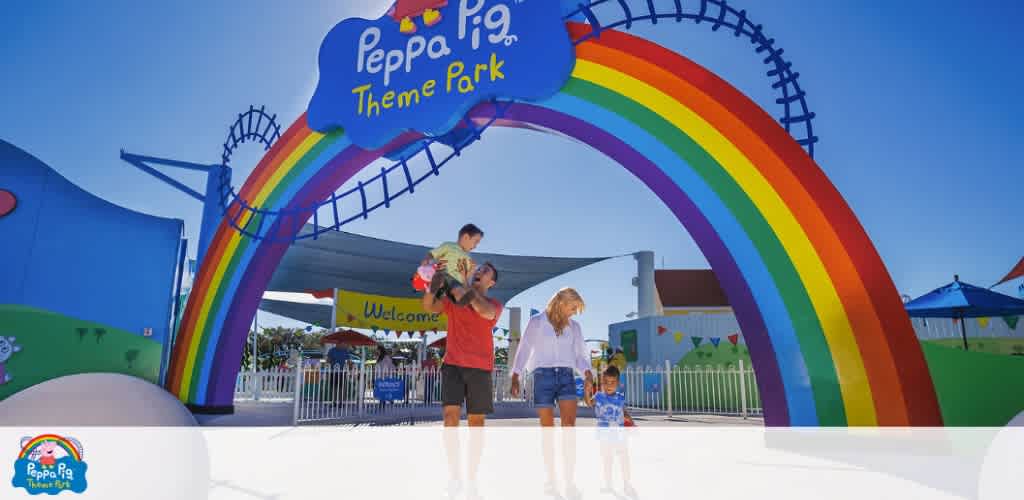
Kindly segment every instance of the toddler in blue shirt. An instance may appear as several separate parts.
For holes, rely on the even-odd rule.
[[[609,366],[602,375],[601,390],[592,398],[598,425],[598,435],[602,443],[601,447],[604,467],[605,485],[601,492],[607,493],[612,491],[612,467],[613,455],[618,455],[621,467],[626,497],[636,498],[636,492],[631,483],[631,476],[626,437],[623,427],[632,425],[632,421],[625,409],[625,396],[618,391],[620,372],[615,366]]]

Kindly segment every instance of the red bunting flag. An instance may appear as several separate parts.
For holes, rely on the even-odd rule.
[[[312,290],[306,291],[314,297],[318,299],[331,298],[333,294],[333,290],[329,289],[325,290]]]
[[[657,329],[658,335],[661,336],[663,335],[668,331],[667,328],[666,328],[662,326],[658,326]]]
[[[736,346],[738,342],[739,334],[732,334],[727,337],[730,343]]]
[[[422,330],[418,332],[420,336],[420,337],[424,337],[426,332],[425,330]]]
[[[1020,261],[1003,278],[997,283],[993,287],[1020,277],[1024,276],[1024,257],[1022,257]]]

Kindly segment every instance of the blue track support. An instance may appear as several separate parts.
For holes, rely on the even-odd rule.
[[[176,189],[194,198],[199,201],[204,201],[204,196],[180,182],[153,168],[150,163],[154,164],[209,172],[214,167],[174,160],[143,156],[127,153],[121,150],[121,159],[145,172],[170,185]]]
[[[197,258],[201,262],[207,248],[210,243],[225,210],[225,202],[230,191],[231,169],[224,165],[207,165],[177,160],[128,153],[122,150],[120,156],[122,160],[157,178],[178,190],[203,203],[203,210]],[[200,193],[156,169],[154,165],[205,172],[207,176],[205,194]]]
[[[211,243],[217,228],[220,223],[225,211],[224,198],[221,186],[230,186],[231,168],[223,166],[218,166],[210,172],[207,179],[206,194],[203,204],[203,209],[197,253],[197,261],[202,262],[206,251]]]

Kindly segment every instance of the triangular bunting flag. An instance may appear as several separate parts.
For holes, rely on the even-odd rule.
[[[388,329],[384,329],[384,333],[385,335],[389,335],[391,331]]]
[[[668,330],[668,329],[663,326],[660,326],[660,324],[657,328],[658,336],[661,336],[665,334]]]
[[[690,338],[693,343],[695,348],[699,348],[700,345],[704,337],[700,337],[694,336]]]
[[[727,337],[727,338],[732,345],[736,346],[738,342],[739,334],[732,334]]]
[[[371,329],[375,335],[377,333],[379,329],[378,326],[372,324]]]
[[[1004,320],[1011,330],[1015,330],[1019,320],[1019,316],[1006,316],[1002,318]]]
[[[681,332],[675,332],[674,335],[674,340],[676,344],[679,344],[682,340],[684,336],[685,335]]]
[[[492,333],[496,333],[501,329],[498,327],[493,327],[492,329]]]
[[[507,336],[510,332],[510,330],[508,329],[502,329],[505,335]]]
[[[437,334],[438,332],[438,330],[436,329],[432,329],[432,333]]]
[[[718,347],[720,342],[721,338],[717,337],[712,337],[711,336],[710,341],[714,346],[716,348]]]
[[[420,337],[424,337],[426,332],[424,331],[426,330],[422,330],[418,332],[420,336]]]
[[[978,317],[977,321],[979,325],[982,329],[987,329],[988,325],[989,325],[990,319],[989,317]]]
[[[538,315],[540,311],[531,308],[530,311],[530,315],[533,316]]]

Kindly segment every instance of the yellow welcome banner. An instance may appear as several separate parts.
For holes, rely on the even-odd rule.
[[[402,332],[407,331],[444,331],[448,328],[446,315],[427,312],[423,310],[420,298],[402,298],[365,294],[343,290],[339,290],[336,299],[336,309],[335,313],[337,326]]]

